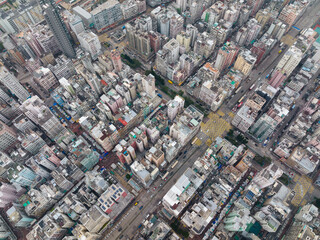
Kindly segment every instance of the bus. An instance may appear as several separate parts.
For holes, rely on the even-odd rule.
[[[168,171],[162,178],[162,180],[165,180],[167,177],[169,173]]]
[[[244,96],[242,96],[238,101],[238,103],[242,102],[242,101],[244,98]]]
[[[178,163],[178,159],[172,166],[171,168],[173,169]]]
[[[239,92],[242,87],[239,87],[235,92],[235,94]]]

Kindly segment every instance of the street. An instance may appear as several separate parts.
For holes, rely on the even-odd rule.
[[[115,223],[115,227],[112,228],[110,233],[105,234],[106,239],[116,239],[121,236],[133,237],[137,231],[139,225],[141,224],[148,214],[152,213],[160,205],[159,203],[163,197],[174,184],[187,168],[192,166],[195,160],[199,157],[203,155],[207,148],[208,147],[204,144],[200,147],[193,145],[188,144],[181,152],[188,151],[187,153],[182,155],[178,157],[178,164],[172,170],[169,165],[168,170],[169,174],[167,180],[165,181],[158,177],[158,178],[151,186],[148,190],[143,190],[139,195],[135,201],[139,203],[136,206],[132,205],[122,217],[119,221]],[[200,131],[199,138],[203,139],[204,137]],[[140,209],[142,205],[142,209]],[[119,231],[117,230],[122,229]]]

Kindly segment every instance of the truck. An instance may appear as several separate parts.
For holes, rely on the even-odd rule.
[[[269,73],[266,77],[266,79],[268,79],[270,75]]]
[[[161,98],[163,98],[161,94],[160,93],[156,94]]]
[[[252,86],[248,89],[251,90],[255,87],[255,84],[251,85]]]

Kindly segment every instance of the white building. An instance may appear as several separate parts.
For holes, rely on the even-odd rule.
[[[282,176],[283,172],[281,169],[274,164],[272,164],[265,168],[256,175],[253,181],[254,182],[262,189],[267,187],[273,184],[276,180]]]
[[[276,68],[276,70],[278,70],[287,75],[288,77],[292,72],[298,65],[302,59],[303,55],[302,51],[296,47],[295,46],[291,46],[289,50],[285,53],[279,62]]]
[[[188,204],[188,203],[192,198],[201,184],[202,184],[203,180],[197,176],[195,172],[192,169],[188,168],[172,187],[170,189],[163,198],[162,204],[168,212],[176,217],[177,217]]]
[[[310,222],[314,219],[312,218],[317,218],[319,214],[319,209],[315,206],[312,204],[306,204],[308,205],[303,206],[298,213],[297,215],[296,213],[295,219],[304,222]]]
[[[155,97],[155,77],[151,74],[148,75],[148,76],[142,79],[143,90],[152,98]]]
[[[173,100],[169,102],[167,106],[168,108],[168,113],[167,111],[168,117],[172,122],[177,115],[177,114],[183,110],[185,101],[183,98],[178,95],[173,99]]]
[[[78,36],[78,34],[79,34],[85,31],[84,25],[82,20],[80,16],[76,15],[72,15],[72,16],[69,21],[69,25],[73,32]]]
[[[116,0],[108,0],[108,1],[100,5],[94,9],[90,12],[93,17],[94,25],[95,29],[99,32],[101,31],[112,24],[117,22],[123,19],[122,11],[121,8],[121,4]]]
[[[46,133],[51,139],[53,139],[60,134],[66,131],[66,130],[61,124],[58,119],[54,116],[47,106],[44,103],[38,96],[33,96],[27,100],[22,104],[20,108],[28,118],[29,118],[35,123],[39,125]]]
[[[77,35],[81,46],[85,51],[89,52],[92,58],[93,59],[97,59],[101,51],[101,45],[97,35],[92,32],[88,30],[87,31],[81,32],[81,33]]]
[[[19,100],[20,102],[24,102],[30,95],[26,89],[20,84],[18,79],[12,74],[8,71],[8,69],[2,64],[4,63],[0,63],[0,82],[11,91],[12,94],[16,96]]]

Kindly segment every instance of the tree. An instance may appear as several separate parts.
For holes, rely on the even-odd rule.
[[[4,49],[3,43],[1,41],[0,43],[0,51],[1,53]]]

